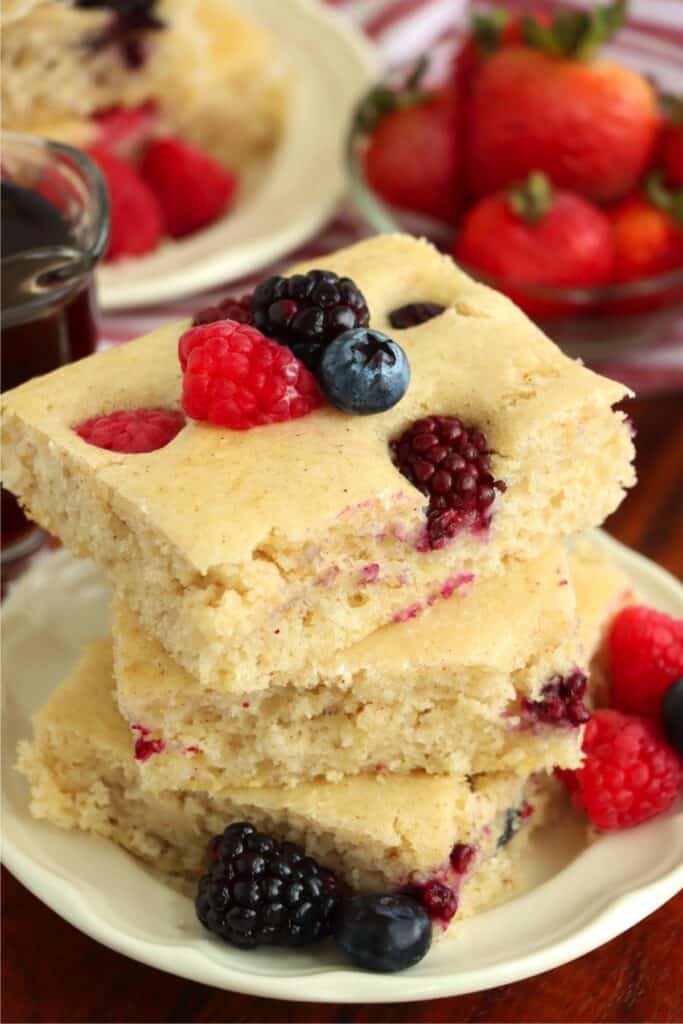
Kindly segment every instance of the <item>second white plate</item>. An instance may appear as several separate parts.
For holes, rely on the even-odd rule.
[[[231,0],[231,4],[275,36],[288,77],[288,95],[283,137],[261,181],[229,214],[212,226],[186,239],[171,243],[142,258],[104,266],[98,272],[99,303],[104,311],[157,304],[236,280],[280,258],[314,235],[331,215],[345,190],[344,145],[349,121],[356,102],[378,75],[377,59],[369,43],[351,23],[316,0]]]

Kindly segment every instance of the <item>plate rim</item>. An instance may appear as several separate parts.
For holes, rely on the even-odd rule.
[[[309,1003],[398,1003],[428,1000],[466,994],[528,978],[560,966],[588,953],[628,929],[664,904],[683,888],[683,862],[657,867],[656,873],[643,884],[630,885],[601,899],[588,920],[550,945],[505,961],[449,973],[445,971],[435,975],[379,975],[323,964],[318,969],[284,975],[251,972],[233,964],[221,964],[203,951],[216,945],[211,938],[202,936],[191,944],[171,945],[125,933],[92,910],[72,879],[62,878],[48,867],[31,861],[29,855],[2,835],[1,857],[8,869],[27,889],[65,920],[96,941],[132,959],[174,975],[218,988],[256,996]],[[683,584],[656,563],[598,530],[587,532],[590,539],[613,557],[628,574],[645,573],[683,607]],[[681,803],[671,816],[677,822],[683,819]]]
[[[240,265],[238,270],[228,271],[220,268],[220,263],[212,252],[194,266],[185,266],[182,277],[190,284],[179,283],[180,270],[176,269],[168,277],[160,275],[158,279],[137,281],[129,280],[120,286],[111,280],[103,280],[100,273],[96,274],[97,297],[100,312],[107,315],[143,308],[155,308],[171,300],[183,299],[223,285],[227,286],[286,256],[310,239],[333,215],[347,191],[347,179],[340,155],[340,173],[326,194],[315,196],[307,215],[284,227],[275,237],[260,243]],[[355,72],[364,75],[368,85],[380,75],[379,55],[369,40],[355,24],[339,10],[314,0],[287,0],[292,7],[291,17],[306,17],[314,25],[322,26],[345,50],[353,59]],[[116,277],[116,264],[101,267],[108,276]],[[339,135],[340,154],[342,150],[347,125],[341,125]],[[145,260],[145,256],[126,263],[126,269]],[[190,238],[201,236],[200,231]]]

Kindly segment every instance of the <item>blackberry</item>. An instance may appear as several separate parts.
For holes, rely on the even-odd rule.
[[[439,304],[428,302],[420,302],[403,305],[389,313],[389,322],[395,329],[405,329],[418,326],[439,315],[444,311],[445,307]]]
[[[113,12],[111,20],[104,30],[90,39],[87,44],[95,51],[111,45],[118,46],[124,63],[131,69],[143,67],[147,56],[143,33],[163,29],[166,23],[155,12],[156,0],[77,0],[76,6],[88,9],[109,9]]]
[[[257,286],[252,297],[252,322],[263,334],[289,347],[300,360],[312,371],[316,370],[323,352],[327,345],[340,335],[354,328],[367,326],[369,319],[368,307],[362,294],[351,278],[341,277],[330,271],[314,270],[306,274],[298,274],[291,277],[272,276]]]
[[[494,479],[490,471],[490,453],[485,436],[481,431],[464,425],[459,418],[448,416],[431,416],[417,421],[389,445],[395,465],[429,500],[427,512],[427,534],[424,547],[433,549],[441,547],[461,529],[485,529],[491,521],[491,507],[497,490],[503,493],[507,488],[503,481]]]
[[[227,297],[214,306],[206,307],[197,312],[192,322],[192,326],[199,326],[227,319],[244,324],[251,324],[251,294],[247,294],[237,298]]]
[[[209,845],[209,868],[199,883],[195,904],[197,915],[202,925],[228,942],[246,950],[263,944],[274,945],[301,946],[317,942],[330,934],[337,903],[337,884],[334,875],[308,856],[295,844],[280,841],[256,830],[251,823],[237,822],[227,827],[221,836],[216,836]]]
[[[531,720],[553,725],[567,724],[571,726],[578,726],[588,721],[590,717],[583,700],[586,690],[586,676],[579,670],[566,677],[555,676],[542,688],[540,700],[532,701],[525,698],[522,703],[522,720],[527,722]]]

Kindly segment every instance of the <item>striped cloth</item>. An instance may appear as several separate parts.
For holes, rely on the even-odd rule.
[[[467,21],[468,0],[324,0],[361,28],[376,45],[388,73],[398,72],[412,64],[418,55],[429,50],[431,72],[436,76],[444,72],[463,35]],[[648,73],[666,90],[683,94],[683,0],[631,0],[629,25],[618,34],[610,49],[619,59]],[[662,324],[649,331],[647,345],[625,347],[623,352],[596,359],[592,365],[601,372],[623,381],[639,394],[683,389],[683,315],[665,317]],[[114,344],[143,333],[170,319],[188,316],[198,309],[214,303],[228,294],[240,294],[251,289],[257,281],[276,269],[269,266],[254,276],[228,286],[151,309],[140,309],[102,316],[102,345]],[[286,263],[294,259],[309,259],[348,244],[371,233],[348,200],[318,236],[281,262]],[[505,0],[505,6],[511,9],[530,9],[526,0]]]

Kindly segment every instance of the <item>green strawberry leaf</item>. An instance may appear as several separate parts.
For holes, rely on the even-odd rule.
[[[528,224],[533,225],[539,224],[552,207],[554,199],[554,192],[552,184],[548,177],[540,171],[533,171],[523,184],[514,185],[508,191],[508,202],[513,212]]]
[[[649,201],[659,209],[667,213],[680,223],[683,223],[683,188],[670,188],[666,186],[663,170],[655,170],[650,173],[645,182],[644,192]]]
[[[530,47],[539,50],[552,56],[562,57],[563,52],[551,26],[542,25],[530,16],[524,16],[521,23],[521,33],[523,41]]]
[[[660,108],[670,122],[679,125],[683,125],[683,97],[671,93],[661,92],[659,95]]]
[[[415,93],[422,94],[421,89],[421,84],[428,69],[429,65],[429,59],[427,55],[423,54],[417,60],[414,66],[409,73],[403,86],[403,91],[413,96]]]
[[[521,26],[523,41],[529,46],[555,57],[570,58],[582,60],[591,57],[600,46],[610,38],[625,21],[627,10],[627,0],[613,0],[613,2],[587,10],[559,10],[549,25],[543,25],[531,16],[524,16]]]
[[[394,88],[385,83],[379,83],[370,89],[357,107],[354,119],[354,133],[371,134],[380,120],[389,113],[418,104],[430,98],[431,92],[422,88],[422,81],[427,70],[429,62],[427,56],[422,56],[417,61],[401,86]]]
[[[500,8],[495,8],[490,11],[474,11],[471,16],[470,25],[471,36],[482,53],[488,55],[494,53],[500,48],[503,32],[509,20],[508,12]]]

